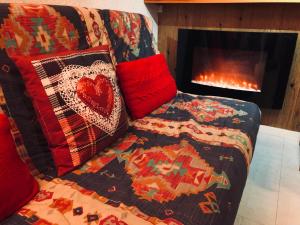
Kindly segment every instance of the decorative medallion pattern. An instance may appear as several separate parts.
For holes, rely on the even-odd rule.
[[[136,195],[143,199],[150,201],[155,200],[161,203],[173,200],[182,195],[198,194],[198,193],[205,190],[215,184],[220,188],[229,189],[230,187],[230,182],[225,172],[217,174],[211,166],[203,159],[201,157],[194,147],[183,139],[179,144],[176,144],[162,147],[160,146],[156,146],[149,149],[137,149],[130,155],[125,167],[126,171],[132,177],[132,186]]]

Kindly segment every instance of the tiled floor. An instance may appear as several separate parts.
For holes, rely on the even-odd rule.
[[[300,133],[265,126],[261,126],[259,132],[254,155],[251,165],[250,171],[236,220],[234,225],[300,225],[300,173],[299,169],[300,155],[299,145]]]

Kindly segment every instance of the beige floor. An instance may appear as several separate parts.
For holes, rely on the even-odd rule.
[[[259,132],[254,156],[252,161],[249,175],[240,205],[237,217],[234,225],[300,225],[300,173],[299,169],[300,155],[299,143],[300,133],[266,126],[261,126]]]

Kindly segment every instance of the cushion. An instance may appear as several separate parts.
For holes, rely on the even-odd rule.
[[[0,4],[0,81],[4,96],[0,91],[1,107],[11,119],[13,131],[12,132],[20,156],[32,169],[32,173],[36,175],[40,173],[47,174],[52,173],[54,165],[48,145],[37,119],[31,102],[25,90],[24,83],[20,74],[14,63],[9,56],[16,54],[20,54],[28,56],[72,50],[81,49],[85,49],[89,46],[86,40],[84,25],[81,21],[81,18],[74,7],[66,6],[56,6],[25,4]]]
[[[8,118],[3,114],[1,112],[0,117],[0,183],[1,181],[0,190],[0,221],[13,213],[33,198],[38,191],[38,184],[37,182],[30,173],[26,165],[22,161],[19,157],[17,153],[15,144],[10,132],[10,127]]]
[[[117,74],[127,107],[133,119],[141,118],[171,99],[176,96],[176,90],[177,92],[175,81],[170,73],[165,58],[161,53],[157,55],[129,62],[124,62],[117,65]]]
[[[99,10],[109,37],[113,53],[112,53],[115,57],[117,63],[138,59],[153,55],[156,53],[152,29],[152,24],[150,19],[140,14],[134,13],[125,12],[113,10]]]
[[[116,82],[116,76],[109,55],[108,46],[100,46],[95,48],[79,51],[69,51],[58,54],[47,55],[43,55],[36,57],[15,57],[16,63],[20,70],[28,93],[32,100],[39,121],[51,151],[59,176],[60,176],[78,166],[109,145],[126,132],[128,126],[126,110]]]

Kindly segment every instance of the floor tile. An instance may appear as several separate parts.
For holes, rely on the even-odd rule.
[[[254,220],[243,217],[242,216],[240,224],[243,225],[265,225],[263,224],[262,224]]]
[[[299,145],[300,133],[261,125],[258,136],[254,154],[251,165],[249,174],[240,205],[235,223],[235,225],[300,225],[300,173],[299,168],[300,156]]]

